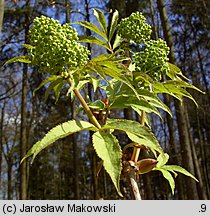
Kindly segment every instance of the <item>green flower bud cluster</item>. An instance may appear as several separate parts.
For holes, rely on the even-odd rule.
[[[166,43],[166,42],[161,39],[157,39],[159,40],[151,40],[145,43],[145,48],[143,51],[137,52],[134,56],[134,60],[136,71],[143,72],[141,73],[146,73],[155,80],[160,80],[163,74],[165,74],[169,71],[169,67],[167,63],[168,59],[169,49]]]
[[[132,13],[129,17],[122,19],[120,23],[118,25],[118,33],[121,37],[133,42],[137,44],[140,44],[141,42],[145,43],[144,42],[150,39],[151,33],[152,32],[151,27],[149,24],[145,23],[146,19],[142,14],[141,12],[135,12],[137,13]]]
[[[29,32],[29,38],[30,44],[35,47],[29,50],[31,60],[31,64],[39,66],[40,71],[47,73],[54,74],[60,73],[68,71],[72,71],[86,63],[88,59],[89,51],[86,47],[81,45],[82,44],[77,43],[78,35],[75,29],[74,29],[68,24],[61,25],[57,20],[43,16],[39,18],[35,18],[34,23],[32,27]]]

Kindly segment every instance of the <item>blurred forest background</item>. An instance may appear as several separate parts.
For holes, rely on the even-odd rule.
[[[15,63],[4,66],[5,62],[14,56],[23,55],[26,51],[21,44],[27,43],[27,33],[35,17],[45,15],[57,19],[62,23],[87,20],[96,23],[91,8],[99,8],[106,16],[109,23],[110,15],[115,9],[119,11],[121,18],[129,16],[132,12],[141,11],[153,28],[153,36],[154,40],[159,37],[165,39],[171,49],[170,61],[178,65],[195,86],[206,92],[205,95],[193,90],[189,91],[200,106],[198,107],[186,98],[182,106],[175,100],[170,97],[162,96],[161,99],[172,109],[173,119],[165,112],[163,122],[158,116],[150,115],[152,129],[164,149],[170,156],[169,164],[177,164],[187,169],[199,179],[200,183],[180,174],[176,179],[176,194],[172,195],[167,181],[163,178],[161,173],[151,172],[140,177],[139,182],[141,193],[143,199],[210,199],[210,60],[209,56],[210,40],[210,0],[93,0],[0,0],[0,29],[1,33],[0,48],[1,52],[0,59],[0,199],[120,199],[107,173],[103,169],[97,178],[96,174],[99,161],[93,150],[89,133],[85,132],[76,134],[55,143],[40,153],[31,166],[30,160],[20,166],[20,161],[28,149],[50,129],[56,125],[72,118],[87,119],[82,112],[77,115],[78,100],[71,101],[64,91],[57,104],[53,92],[44,103],[44,94],[46,89],[42,87],[33,97],[32,92],[44,79],[44,75],[38,73],[36,67],[32,68],[25,64]],[[137,114],[128,109],[114,111],[111,116],[129,119],[137,119]],[[87,45],[93,56],[106,52],[96,45]],[[122,190],[125,194],[124,199],[131,199],[126,184],[122,181]],[[80,34],[92,35],[92,33],[74,24]],[[98,98],[93,93],[91,86],[87,85],[87,91],[91,99]],[[123,145],[127,143],[127,137],[123,135],[118,137]]]

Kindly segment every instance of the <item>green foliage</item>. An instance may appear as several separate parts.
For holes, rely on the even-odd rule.
[[[111,50],[107,43],[104,41],[94,36],[80,36],[79,38],[79,42],[89,43],[96,44],[97,44],[103,47],[109,51],[111,51]]]
[[[150,39],[151,31],[152,33],[151,26],[145,22],[146,20],[142,13],[138,12],[134,13],[133,13],[128,17],[121,20],[118,26],[118,34],[123,38],[127,39],[128,41],[132,41],[137,44],[143,43],[148,40]]]
[[[119,17],[119,14],[117,10],[115,10],[115,12],[113,14],[110,27],[109,35],[108,39],[109,37],[109,42],[110,42],[113,36],[116,29]]]
[[[88,29],[89,29],[99,35],[106,41],[108,41],[108,39],[106,33],[95,25],[86,21],[81,21],[79,22],[75,22],[75,24],[78,24]]]
[[[58,140],[66,137],[74,133],[85,130],[89,130],[96,131],[97,129],[94,125],[88,122],[82,121],[71,120],[71,121],[66,122],[59,125],[58,125],[50,130],[42,139],[34,144],[32,148],[28,151],[26,155],[22,160],[22,161],[27,158],[31,156],[33,156],[32,161],[33,161],[37,154],[45,148],[51,144]]]
[[[63,87],[67,83],[65,79],[64,81],[61,75],[53,75],[49,77],[42,81],[42,83],[33,91],[33,95],[35,95],[35,92],[45,85],[45,84],[50,83],[50,84],[45,92],[45,101],[46,101],[48,97],[50,92],[53,90],[54,90],[56,101],[57,102],[58,100]]]
[[[99,131],[93,134],[93,145],[96,152],[99,157],[103,160],[103,164],[105,169],[110,176],[116,188],[119,195],[122,196],[121,192],[120,191],[120,184],[119,184],[122,167],[121,160],[122,154],[120,146],[116,137],[109,133],[107,132]]]
[[[30,59],[26,56],[17,56],[11,59],[4,63],[6,64],[4,65],[16,62],[27,63],[31,63]]]
[[[163,151],[158,142],[156,138],[149,129],[143,126],[138,122],[124,119],[108,119],[106,125],[103,126],[102,129],[109,129],[120,130],[124,131],[128,134],[130,139],[135,142],[137,142],[134,140],[138,139],[137,143],[142,143],[146,146],[159,152],[162,153]]]
[[[169,155],[166,153],[162,154],[160,154],[157,159],[158,162],[156,166],[157,168],[161,167],[167,163],[169,158]]]
[[[88,104],[89,107],[93,109],[100,110],[104,110],[105,106],[105,104],[100,100],[96,100],[96,101],[89,103]]]
[[[98,20],[99,23],[103,31],[103,32],[107,34],[107,26],[106,19],[101,11],[95,8],[94,10],[93,8],[94,14]]]
[[[160,154],[157,159],[158,162],[154,170],[156,170],[160,171],[163,175],[168,181],[170,185],[172,192],[172,194],[174,194],[175,186],[175,184],[173,176],[171,174],[172,172],[175,176],[176,178],[177,174],[176,172],[177,172],[181,173],[192,178],[196,181],[198,182],[198,180],[191,174],[188,171],[181,167],[176,165],[164,165],[168,162],[169,156],[167,153],[163,153],[165,154]]]
[[[194,86],[185,82],[181,80],[177,80],[171,81],[172,80],[168,80],[166,81],[161,83],[159,82],[155,82],[152,84],[153,90],[156,93],[162,94],[163,93],[168,94],[174,97],[182,102],[183,96],[188,98],[191,99],[197,106],[197,103],[192,96],[186,89],[187,88],[195,89],[201,92],[203,91],[201,91]]]
[[[139,97],[139,100],[136,96],[131,89],[124,85],[116,87],[116,85],[113,90],[114,94],[110,99],[110,108],[124,108],[131,107],[136,111],[140,113],[143,110],[149,113],[153,112],[160,116],[161,118],[161,116],[157,108],[160,108],[167,112],[172,116],[170,109],[158,98],[157,94],[146,89],[138,89],[136,90]]]

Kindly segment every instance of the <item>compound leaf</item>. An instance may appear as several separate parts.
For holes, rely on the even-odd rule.
[[[83,121],[71,120],[56,126],[49,131],[41,140],[35,143],[32,147],[27,153],[21,161],[21,162],[25,159],[33,155],[32,162],[38,153],[45,148],[56,141],[62,138],[64,138],[74,133],[85,130],[89,130],[96,131],[97,129],[94,125],[88,122]]]

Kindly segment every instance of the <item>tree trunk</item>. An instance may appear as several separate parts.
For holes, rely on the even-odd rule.
[[[77,200],[80,198],[79,195],[80,194],[79,189],[79,173],[78,160],[79,162],[78,155],[78,149],[76,139],[76,135],[74,134],[73,133],[70,137],[71,142],[73,145],[73,159],[74,177],[74,199]],[[66,19],[66,23],[70,23],[70,13],[71,5],[69,1],[70,0],[65,0],[65,5]],[[75,103],[74,98],[71,102],[70,108],[71,112],[71,119],[75,119]]]
[[[24,63],[23,68],[22,87],[22,93],[21,112],[21,122],[20,141],[20,156],[21,160],[25,155],[27,150],[27,89],[28,69],[28,65]],[[23,200],[27,199],[27,163],[25,159],[20,165],[20,199]],[[26,14],[25,17],[25,42],[27,45],[27,36],[29,29],[29,14]],[[26,7],[30,7],[29,6],[30,1],[28,0],[26,2]],[[28,54],[27,53],[27,51],[25,48],[24,50],[24,55]]]
[[[169,135],[169,143],[170,161],[173,163],[177,164],[179,160],[179,159],[176,152],[176,147],[175,130],[174,121],[168,113],[166,113],[166,121],[168,129]],[[156,40],[159,38],[158,28],[155,21],[154,7],[154,3],[153,0],[150,0],[150,10],[152,17],[153,26],[154,32],[154,36]],[[183,199],[183,195],[182,197],[183,191],[183,185],[180,177],[177,182],[178,196],[179,199]],[[170,108],[171,108],[171,102],[172,102],[167,94],[164,94],[163,96],[163,100],[166,105]],[[167,78],[163,77],[164,80]]]
[[[7,182],[7,199],[10,200],[12,199],[12,167],[13,165],[12,158],[11,154],[13,153],[10,154],[9,152],[7,163],[8,163],[7,170],[7,179],[8,177]]]
[[[78,148],[76,140],[76,134],[72,134],[71,137],[71,141],[73,145],[73,161],[74,167],[73,165],[74,171],[74,199],[76,200],[80,199],[79,181],[79,161],[78,152]],[[72,119],[75,119],[75,114],[74,107],[75,109],[74,103],[75,105],[74,101],[71,101],[71,107]]]
[[[2,165],[3,149],[3,133],[4,117],[5,103],[5,101],[1,110],[1,115],[0,130],[0,191],[1,189],[1,183],[2,169]]]
[[[193,142],[193,138],[191,133],[189,133],[190,138],[190,142],[192,151],[193,159],[195,169],[195,173],[199,181],[199,184],[197,184],[197,188],[199,197],[199,199],[202,199],[207,200],[207,196],[206,189],[204,185],[204,178],[202,176],[201,171],[202,169],[198,159],[194,143]],[[190,130],[189,119],[188,113],[186,111],[185,114],[187,121],[188,131]]]
[[[2,30],[3,25],[4,11],[4,5],[5,1],[4,0],[0,0],[0,35]]]
[[[186,169],[194,175],[195,173],[193,160],[191,148],[190,143],[189,133],[187,125],[187,120],[185,116],[185,109],[184,102],[182,106],[181,105],[179,101],[175,100],[175,104],[177,120],[178,129],[180,141],[180,147],[181,145],[183,163]],[[172,35],[169,24],[166,11],[164,4],[164,0],[157,0],[157,4],[160,15],[162,25],[165,39],[170,49],[169,60],[171,63],[176,64],[174,53],[174,48],[173,44]],[[189,178],[186,179],[187,197],[189,199],[198,199],[197,186],[195,181]]]

